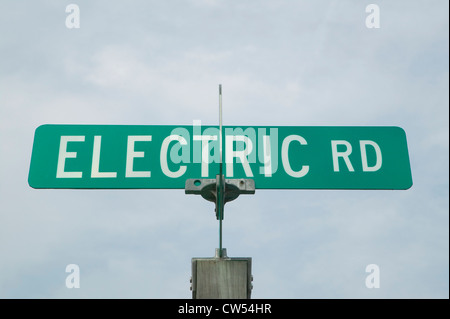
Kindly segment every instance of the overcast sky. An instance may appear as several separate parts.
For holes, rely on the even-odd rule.
[[[215,126],[218,122],[218,83],[223,84],[223,125],[314,126],[400,126],[406,131],[414,185],[407,191],[257,190],[254,196],[242,196],[226,206],[223,243],[230,257],[252,257],[253,298],[449,298],[449,24],[448,1],[359,1],[267,0],[251,1],[216,0],[120,1],[26,1],[0,0],[0,298],[190,298],[191,257],[211,257],[218,246],[218,224],[214,214],[214,205],[198,196],[185,195],[183,190],[39,190],[30,188],[27,181],[35,128],[43,124],[99,124],[190,125],[195,119]],[[80,10],[80,29],[66,27],[66,5],[76,3]],[[368,264],[378,264],[380,271],[380,288],[368,289],[365,284]],[[376,3],[380,10],[380,28],[366,27],[366,5]],[[65,284],[69,263],[80,267],[80,288],[68,289]]]

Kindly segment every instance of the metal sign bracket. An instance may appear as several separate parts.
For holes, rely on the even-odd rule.
[[[220,175],[216,175],[216,179],[187,179],[185,185],[185,194],[193,194],[200,195],[207,200],[215,203],[216,207],[215,206],[216,218],[219,220],[224,218],[223,213],[225,203],[232,201],[239,197],[242,194],[255,194],[255,182],[251,179],[220,179]],[[222,180],[224,185],[222,187],[223,191],[222,193],[223,199],[220,201],[220,180]],[[221,216],[218,215],[220,211],[222,212]]]

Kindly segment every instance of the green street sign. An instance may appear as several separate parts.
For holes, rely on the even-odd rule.
[[[220,155],[219,131],[217,126],[200,126],[92,125],[42,125],[36,129],[28,179],[29,185],[34,188],[105,189],[184,189],[186,179],[214,178],[219,172]],[[407,189],[413,186],[405,132],[399,127],[296,127],[289,126],[273,127],[230,127],[224,126],[222,141],[223,172],[226,178],[241,179],[254,179],[256,189]]]

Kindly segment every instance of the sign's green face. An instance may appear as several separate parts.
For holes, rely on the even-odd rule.
[[[218,127],[211,126],[69,125],[42,125],[36,129],[29,174],[29,185],[35,188],[132,189],[183,189],[187,178],[214,178],[219,172],[220,160]],[[407,189],[413,186],[405,132],[399,127],[302,127],[282,126],[278,127],[224,127],[222,139],[223,172],[226,178],[242,178],[253,179],[257,189]]]

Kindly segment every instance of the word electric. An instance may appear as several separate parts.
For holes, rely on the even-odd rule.
[[[183,189],[187,178],[215,178],[222,155],[225,178],[241,179],[254,179],[256,188],[263,189],[409,189],[412,185],[412,180],[405,132],[399,127],[295,127],[291,126],[271,127],[223,127],[222,143],[219,142],[219,129],[215,126],[202,126],[195,123],[191,126],[97,125],[42,125],[36,129],[29,174],[29,185],[35,188],[138,189]],[[219,151],[219,144],[224,144],[223,152]]]

